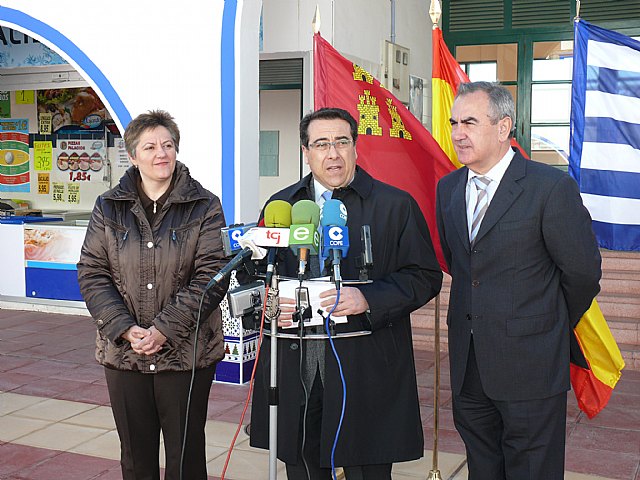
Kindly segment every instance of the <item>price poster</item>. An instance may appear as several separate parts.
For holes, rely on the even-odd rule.
[[[34,104],[35,98],[34,90],[15,90],[15,103],[20,104],[29,105]]]
[[[68,203],[73,204],[80,204],[80,183],[67,183],[67,199]]]
[[[50,173],[37,173],[38,185],[38,194],[44,194],[48,195],[50,192]]]
[[[10,91],[0,91],[0,118],[9,118],[11,115]]]
[[[34,169],[38,171],[52,171],[52,141],[33,141],[34,155]]]
[[[30,192],[30,166],[29,143],[29,124],[28,119],[0,119],[0,192]]]
[[[52,114],[48,112],[44,113],[39,113],[39,133],[44,135],[45,134],[47,135],[52,133]]]
[[[54,202],[58,202],[62,203],[65,201],[64,196],[65,187],[64,189],[64,183],[58,182],[53,182],[52,185],[52,198]]]
[[[58,139],[56,147],[53,151],[53,161],[55,165],[52,170],[52,177],[55,181],[77,183],[81,184],[86,183],[104,183],[104,179],[106,156],[107,151],[106,146],[106,141],[102,139],[84,140]]]

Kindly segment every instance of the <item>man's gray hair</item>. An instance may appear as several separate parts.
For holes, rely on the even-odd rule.
[[[494,124],[506,117],[512,118],[512,128],[508,138],[513,138],[515,135],[515,104],[511,93],[502,85],[492,82],[480,81],[478,82],[460,83],[455,99],[456,98],[479,91],[485,92],[489,98],[490,110],[490,121]]]

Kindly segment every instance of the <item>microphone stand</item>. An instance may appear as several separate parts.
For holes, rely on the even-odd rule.
[[[276,318],[271,320],[270,327],[271,334],[270,339],[270,373],[269,402],[269,480],[275,480],[277,477],[277,457],[278,423],[277,419],[278,411],[278,407],[277,366],[278,319]],[[274,291],[275,295],[278,295],[278,277],[276,268],[274,265],[274,273],[271,280],[270,290]]]

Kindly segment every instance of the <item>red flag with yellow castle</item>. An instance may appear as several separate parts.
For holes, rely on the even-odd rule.
[[[414,115],[367,71],[340,55],[320,34],[316,33],[314,37],[314,86],[315,108],[332,107],[342,108],[350,112],[358,121],[357,162],[375,178],[409,192],[418,203],[428,224],[438,259],[442,268],[446,269],[438,236],[435,217],[436,186],[439,179],[454,170],[454,166],[428,131]]]

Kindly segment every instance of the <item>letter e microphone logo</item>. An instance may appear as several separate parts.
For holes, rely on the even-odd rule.
[[[311,234],[310,230],[305,226],[300,226],[295,229],[292,234],[293,238],[297,241],[303,241],[309,238]]]

